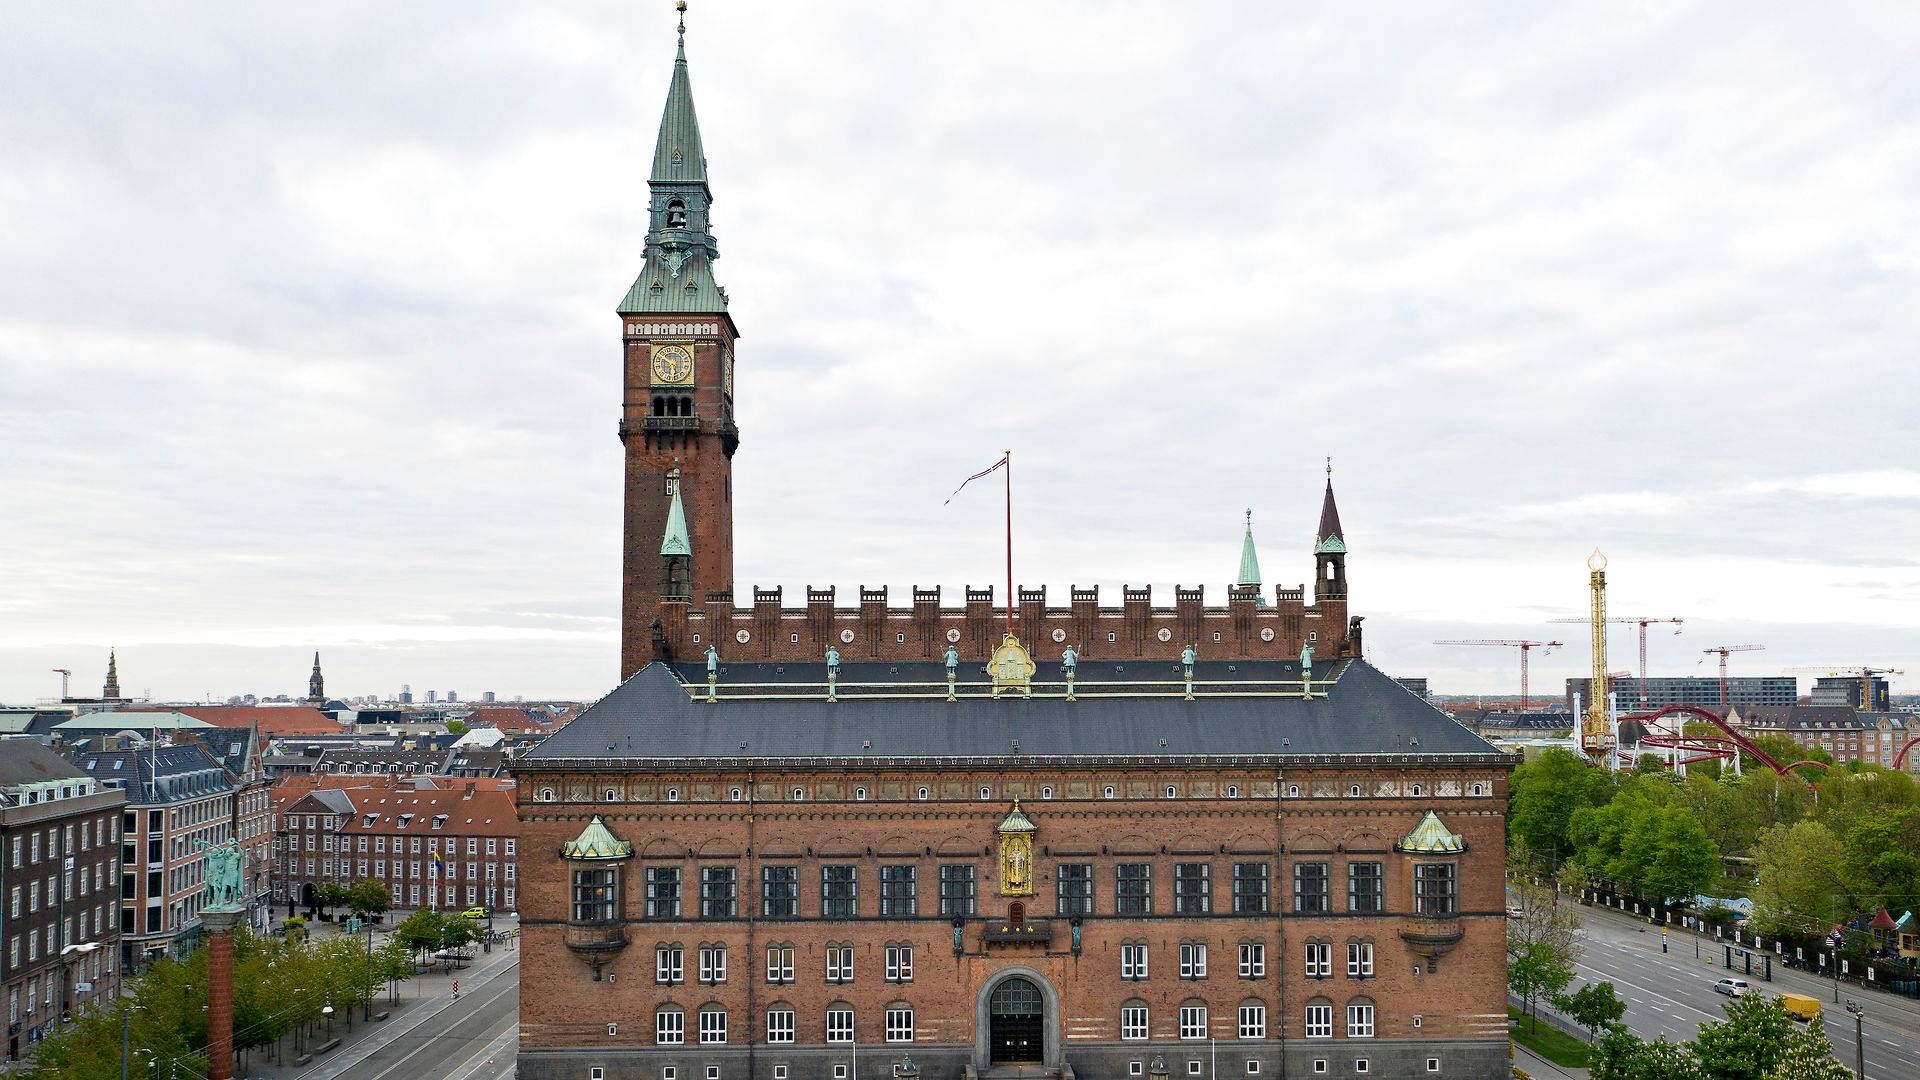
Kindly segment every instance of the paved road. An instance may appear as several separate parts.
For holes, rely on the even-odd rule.
[[[1694,937],[1678,929],[1668,934],[1669,952],[1660,952],[1660,933],[1640,920],[1595,908],[1579,908],[1585,923],[1580,939],[1584,950],[1576,971],[1584,982],[1611,981],[1629,1007],[1624,1022],[1637,1034],[1650,1039],[1662,1033],[1674,1040],[1692,1038],[1702,1020],[1723,1020],[1726,998],[1710,990],[1715,980],[1728,975],[1745,978],[1757,988],[1810,994],[1823,1002],[1823,1019],[1838,1058],[1851,1068],[1855,1050],[1853,1022],[1842,1006],[1831,1005],[1831,984],[1776,964],[1774,983],[1765,983],[1758,977],[1720,969],[1720,949],[1709,940],[1700,941],[1700,959],[1694,959]],[[1841,994],[1864,1004],[1867,1077],[1871,1080],[1902,1080],[1920,1076],[1920,1004],[1875,991],[1865,993],[1842,985]]]
[[[470,981],[463,979],[463,993],[457,1001],[448,998],[420,1016],[410,1018],[410,1026],[382,1033],[377,1039],[343,1050],[343,1058],[313,1067],[298,1080],[509,1080],[514,1076],[518,1017],[518,954],[511,960]]]

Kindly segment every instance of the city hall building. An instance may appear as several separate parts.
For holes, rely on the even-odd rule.
[[[919,588],[905,607],[873,588],[845,607],[826,589],[789,608],[775,589],[735,603],[731,546],[735,326],[712,272],[711,197],[683,48],[676,60],[653,164],[645,265],[619,307],[627,379],[620,434],[628,461],[621,684],[516,764],[522,920],[520,1076],[577,1080],[859,1080],[897,1077],[1506,1077],[1504,866],[1506,780],[1513,761],[1365,662],[1358,619],[1347,616],[1346,542],[1329,484],[1312,542],[1313,586],[1264,590],[1249,534],[1225,605],[1207,605],[1202,587],[1177,589],[1171,606],[1129,587],[1116,607],[1079,587],[1059,606],[1041,590],[968,589],[961,607]]]

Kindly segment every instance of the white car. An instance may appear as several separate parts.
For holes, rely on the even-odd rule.
[[[1739,997],[1744,996],[1750,992],[1749,984],[1743,980],[1728,978],[1722,978],[1715,982],[1712,989],[1716,992],[1732,997]]]
[[[1521,906],[1515,905],[1507,907],[1506,912],[1507,917],[1513,919],[1525,918],[1525,911]]]

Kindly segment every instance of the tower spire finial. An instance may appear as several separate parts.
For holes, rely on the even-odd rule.
[[[687,0],[677,0],[675,7],[679,15],[677,30],[679,51],[678,59],[684,62],[685,58],[684,50],[685,20],[685,13],[687,9]]]
[[[1331,459],[1329,455],[1326,459],[1326,474],[1330,481],[1331,473]]]

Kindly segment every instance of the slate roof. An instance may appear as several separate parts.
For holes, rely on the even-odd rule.
[[[131,804],[141,806],[160,805],[233,790],[233,777],[215,756],[198,742],[136,750],[87,750],[74,752],[70,759],[84,772],[105,784],[123,787]]]
[[[0,787],[11,787],[24,784],[37,784],[60,780],[80,778],[86,775],[60,755],[35,740],[27,738],[9,738],[0,743]]]
[[[1185,701],[1177,662],[1080,661],[1075,702],[1055,696],[945,699],[943,664],[842,662],[837,702],[824,699],[822,664],[722,664],[718,680],[720,701],[705,703],[705,663],[652,663],[520,759],[525,771],[583,761],[608,761],[643,767],[691,761],[794,760],[1165,759],[1219,758],[1302,762],[1334,756],[1366,756],[1381,762],[1443,757],[1506,762],[1508,756],[1362,660],[1314,666],[1314,688],[1329,695],[1309,701],[1298,697],[1299,664],[1294,661],[1203,661],[1196,665],[1196,688],[1208,694]],[[988,684],[977,666],[964,667],[959,689],[981,696]],[[1058,679],[1058,661],[1046,658],[1037,679]],[[1233,687],[1205,687],[1208,682],[1233,682]]]

